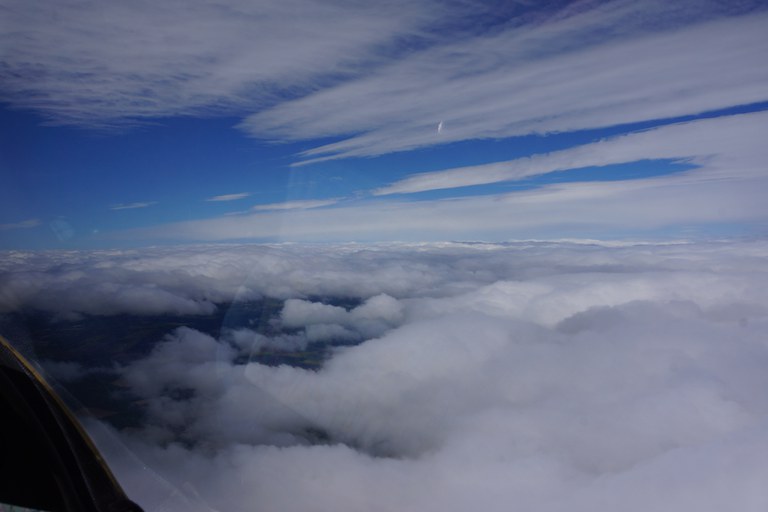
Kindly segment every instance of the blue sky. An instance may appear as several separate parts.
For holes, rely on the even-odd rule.
[[[760,2],[642,1],[515,3],[439,1],[365,2],[292,0],[276,2],[42,2],[2,1],[0,110],[0,248],[81,248],[240,240],[260,241],[501,240],[528,238],[675,238],[765,235],[768,227],[767,187],[768,71],[768,12]]]

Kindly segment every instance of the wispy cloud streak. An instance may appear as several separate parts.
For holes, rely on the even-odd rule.
[[[251,210],[258,211],[287,210],[292,210],[296,209],[299,210],[316,208],[330,205],[338,203],[341,199],[335,198],[331,199],[319,200],[304,200],[288,201],[284,202],[258,205],[254,206]]]
[[[222,202],[239,200],[250,196],[250,193],[236,193],[232,194],[228,194],[215,196],[205,199],[205,201],[212,202]]]
[[[112,210],[119,210],[136,209],[145,208],[158,203],[155,202],[136,202],[132,203],[120,204],[111,205],[110,208]]]
[[[14,223],[10,223],[0,224],[0,231],[16,230],[21,229],[27,229],[36,227],[42,224],[39,219],[28,219],[26,220]]]

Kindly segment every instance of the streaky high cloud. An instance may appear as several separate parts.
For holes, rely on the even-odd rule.
[[[0,34],[3,47],[15,49],[4,54],[3,100],[12,105],[37,110],[51,123],[96,127],[120,127],[159,117],[186,115],[249,115],[239,126],[253,136],[277,141],[337,137],[343,139],[305,151],[305,163],[325,159],[379,154],[462,140],[581,129],[678,116],[766,100],[768,77],[761,59],[768,49],[763,33],[768,22],[760,1],[729,4],[713,0],[676,2],[620,0],[549,5],[514,4],[499,14],[497,4],[429,0],[383,3],[300,0],[262,3],[205,1],[156,5],[114,2],[46,2],[33,7],[21,0],[4,0],[6,25]],[[484,20],[484,15],[498,24],[482,34],[455,21],[462,19]],[[489,14],[509,16],[508,23],[501,24]]]
[[[265,283],[259,270],[241,284],[284,296],[282,310],[249,326],[290,329],[321,325],[364,325],[363,320],[386,320],[386,326],[355,346],[336,347],[320,369],[261,364],[246,357],[253,346],[229,333],[220,338],[186,327],[175,328],[153,345],[151,352],[117,370],[123,384],[145,408],[141,427],[121,430],[87,423],[101,444],[109,432],[131,451],[106,450],[109,462],[131,496],[148,509],[185,510],[184,491],[216,510],[299,510],[464,511],[476,506],[493,512],[515,508],[539,512],[679,510],[760,512],[768,498],[763,482],[768,475],[767,373],[768,277],[764,263],[768,249],[765,241],[652,244],[605,244],[523,241],[507,244],[247,245],[154,249],[145,253],[93,252],[82,274],[129,265],[148,274],[190,258],[221,271],[251,253],[249,264],[278,265],[282,278]],[[307,294],[342,300],[349,292],[362,299],[359,306],[345,308],[310,298]],[[16,256],[15,268],[33,268],[52,255]],[[87,368],[58,366],[57,371],[74,379]],[[287,340],[282,350],[304,350],[304,345]],[[283,331],[265,348],[275,350]],[[57,275],[63,269],[54,265],[45,274]]]
[[[435,5],[432,1],[376,3],[340,0],[239,1],[197,0],[180,3],[128,3],[113,0],[77,2],[43,1],[33,5],[22,0],[3,0],[3,18],[0,34],[0,47],[7,49],[3,54],[3,90],[0,99],[15,106],[38,110],[50,123],[96,127],[119,127],[159,117],[185,115],[221,115],[278,101],[283,88],[295,92],[312,89],[318,83],[354,73],[379,49],[418,34],[428,15],[432,18]]]
[[[768,70],[761,64],[768,49],[765,33],[768,17],[764,11],[744,16],[721,17],[729,9],[719,2],[635,2],[620,1],[597,4],[580,3],[550,18],[527,24],[512,24],[501,30],[432,47],[400,59],[367,75],[276,106],[250,116],[241,126],[254,136],[276,139],[308,139],[336,135],[342,140],[304,151],[305,163],[337,158],[375,155],[470,139],[510,137],[534,133],[563,132],[686,115],[768,100]],[[445,127],[438,135],[434,125],[442,119]]]
[[[656,179],[553,185],[530,191],[486,196],[412,202],[396,201],[351,205],[346,207],[304,212],[265,213],[169,224],[114,233],[103,238],[109,240],[154,241],[218,241],[242,239],[297,241],[384,241],[501,240],[538,237],[551,238],[581,236],[606,237],[610,232],[620,231],[626,236],[638,236],[645,232],[669,228],[679,235],[685,226],[716,226],[729,223],[762,225],[767,217],[764,200],[766,180],[750,180],[690,183],[682,177],[678,179]]]
[[[250,196],[250,193],[236,193],[232,194],[229,194],[214,196],[206,199],[205,201],[214,202],[233,201],[242,199]]]
[[[136,209],[145,208],[158,203],[156,202],[133,202],[135,203],[115,204],[110,206],[110,210],[117,210]]]
[[[763,174],[760,164],[765,155],[755,134],[768,127],[768,112],[758,112],[675,124],[640,132],[627,134],[561,151],[503,162],[416,174],[387,186],[374,190],[373,195],[385,195],[399,193],[410,193],[518,180],[552,172],[595,166],[601,167],[610,165],[644,160],[667,159],[682,163],[701,165],[705,168],[696,172],[691,177],[698,175],[701,179],[712,179],[715,165],[719,175],[724,178],[759,176]]]
[[[455,187],[502,181],[559,170],[627,162],[662,159],[694,165],[693,169],[664,176],[614,181],[596,181],[553,184],[517,192],[416,201],[389,199],[348,201],[336,207],[313,211],[281,211],[186,222],[116,233],[109,236],[139,240],[171,240],[204,241],[252,238],[258,240],[324,241],[427,240],[465,239],[504,240],[514,238],[561,238],[590,236],[604,238],[617,230],[630,235],[652,230],[672,229],[679,233],[686,227],[709,224],[745,223],[759,226],[768,221],[768,210],[763,199],[768,190],[768,178],[765,172],[768,149],[759,136],[768,126],[768,112],[757,112],[669,125],[545,155],[537,155],[517,161],[417,175],[373,192],[380,195]]]

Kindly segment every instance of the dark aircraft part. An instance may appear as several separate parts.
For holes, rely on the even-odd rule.
[[[141,512],[140,507],[127,498],[104,461],[78,422],[44,379],[5,339],[0,336],[0,503],[47,511],[64,512]]]

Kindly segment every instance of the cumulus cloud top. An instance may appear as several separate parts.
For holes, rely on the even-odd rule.
[[[331,339],[339,337],[356,339],[355,332],[364,339],[375,337],[403,321],[403,307],[397,300],[387,294],[381,294],[370,298],[363,304],[349,311],[341,307],[297,299],[290,299],[286,301],[281,314],[282,325],[291,328],[301,327],[306,329],[312,340]]]
[[[87,285],[83,276],[128,267],[139,275],[162,277],[165,268],[185,262],[187,270],[159,280],[157,286],[194,301],[196,291],[226,275],[241,282],[241,293],[280,297],[268,330],[232,325],[219,338],[187,327],[172,330],[145,356],[119,369],[124,384],[146,405],[142,428],[114,433],[135,455],[108,450],[110,461],[133,497],[149,508],[162,505],[183,511],[185,505],[169,505],[168,493],[141,482],[158,480],[195,492],[202,501],[219,510],[349,510],[507,510],[511,507],[542,512],[612,510],[762,510],[768,501],[763,483],[768,474],[767,376],[768,280],[765,264],[768,248],[764,241],[657,244],[610,244],[530,241],[505,244],[397,244],[321,246],[304,245],[200,247],[79,255],[78,275],[64,263],[64,254],[10,255],[6,262],[59,283],[68,275],[72,287]],[[312,342],[339,342],[320,368],[262,364],[248,355],[261,349],[302,352]],[[56,366],[56,372],[71,379],[86,370],[71,364]],[[134,455],[154,468],[155,474],[132,462]],[[34,302],[16,303],[17,308],[36,306]]]
[[[703,279],[719,279],[714,269],[697,255],[701,252],[724,253],[737,252],[727,259],[728,268],[744,268],[744,280],[752,272],[761,272],[761,246],[719,243],[697,245],[699,251],[691,252],[687,243],[651,245],[653,251],[643,251],[630,242],[611,244],[533,241],[502,244],[468,244],[458,243],[416,244],[394,243],[326,245],[286,244],[262,245],[206,245],[118,251],[60,251],[40,252],[6,251],[0,261],[1,309],[6,312],[32,308],[56,313],[67,312],[109,315],[124,312],[143,314],[176,313],[201,314],[210,312],[215,304],[266,297],[282,299],[307,299],[313,297],[355,297],[369,302],[348,313],[329,305],[309,306],[304,302],[288,302],[298,307],[316,307],[336,312],[346,326],[352,316],[361,319],[378,306],[392,325],[400,310],[386,296],[397,299],[425,295],[451,296],[456,290],[475,289],[482,284],[490,287],[477,294],[478,300],[513,289],[523,302],[541,293],[546,301],[546,286],[557,287],[561,282],[558,273],[577,272],[569,279],[577,279],[593,262],[582,255],[593,253],[601,268],[617,270],[605,279],[634,279],[631,270],[641,268],[668,274],[672,280],[701,270]],[[539,280],[512,288],[508,281],[512,281],[538,274]],[[620,292],[638,299],[648,298],[636,291],[645,289],[639,285]],[[702,287],[701,300],[713,294]],[[440,308],[451,307],[447,301]]]

